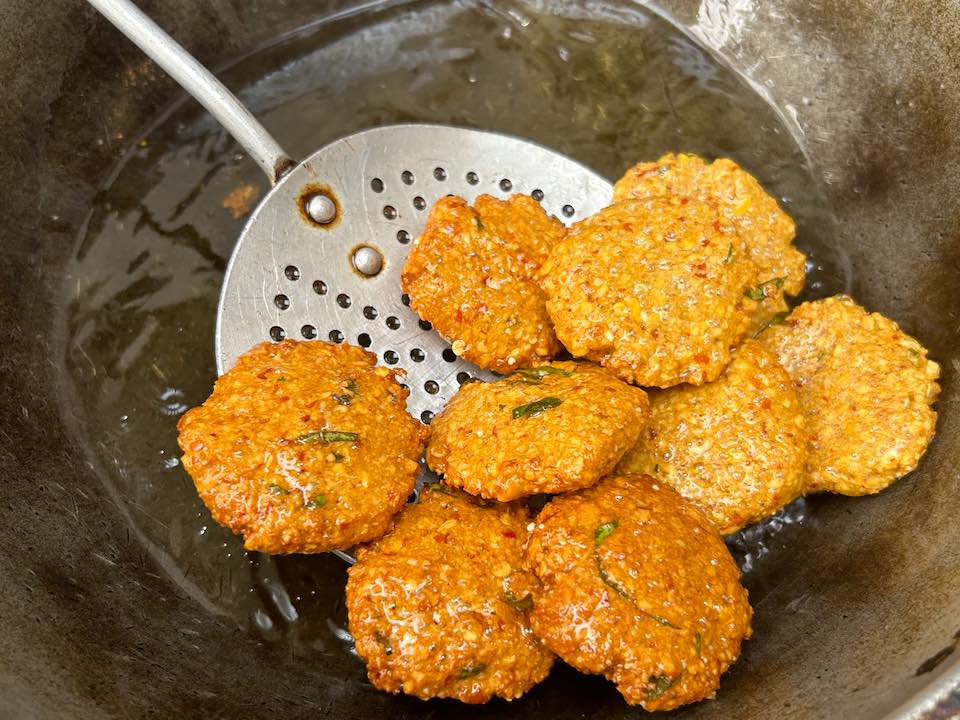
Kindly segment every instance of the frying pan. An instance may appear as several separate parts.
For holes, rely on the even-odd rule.
[[[478,708],[392,697],[373,691],[348,653],[298,653],[238,626],[205,597],[187,593],[167,550],[150,551],[136,531],[137,498],[118,493],[108,477],[121,459],[110,451],[70,387],[63,287],[69,264],[99,193],[130,137],[181,94],[80,2],[8,0],[0,8],[2,194],[3,224],[0,370],[4,391],[0,396],[0,716],[13,718],[216,717],[555,717],[636,717],[600,679],[580,677],[561,666],[523,701]],[[850,290],[863,304],[892,317],[928,347],[944,369],[938,436],[919,470],[878,496],[862,499],[812,498],[807,528],[778,537],[782,546],[749,582],[756,610],[755,634],[715,700],[681,710],[677,718],[944,718],[960,713],[960,549],[955,512],[960,496],[957,456],[960,271],[960,145],[953,139],[960,116],[960,4],[953,2],[673,0],[653,7],[737,73],[771,104],[799,143],[834,218],[833,239],[851,261]],[[276,37],[358,4],[301,0],[167,0],[141,4],[206,64],[217,68]],[[333,563],[315,578],[318,588],[342,584],[342,568]],[[620,21],[644,22],[635,3],[623,2]]]

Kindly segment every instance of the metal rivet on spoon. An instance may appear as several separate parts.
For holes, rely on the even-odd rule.
[[[337,205],[330,197],[323,193],[315,193],[306,200],[305,206],[305,210],[308,216],[315,222],[322,225],[327,225],[334,221],[337,215]]]
[[[352,259],[352,263],[355,269],[361,274],[365,276],[370,277],[377,275],[381,270],[383,266],[383,257],[379,251],[369,246],[364,245],[356,248],[353,253]]]

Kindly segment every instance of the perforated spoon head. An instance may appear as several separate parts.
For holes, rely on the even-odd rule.
[[[532,142],[488,132],[434,125],[396,125],[356,133],[324,147],[286,175],[252,214],[230,258],[218,308],[215,340],[218,369],[221,373],[232,367],[238,356],[258,343],[289,338],[349,342],[369,349],[386,366],[404,368],[410,392],[408,411],[428,423],[467,378],[492,376],[454,354],[448,343],[410,309],[400,287],[400,273],[412,244],[421,232],[431,207],[440,198],[451,193],[472,202],[482,192],[503,198],[520,192],[538,199],[547,212],[568,223],[591,214],[611,203],[612,185],[585,166]]]
[[[215,346],[219,373],[229,369],[240,355],[262,341],[301,338],[355,343],[374,352],[383,364],[405,368],[410,391],[407,409],[427,422],[455,392],[463,378],[479,375],[477,368],[453,355],[449,345],[407,307],[400,292],[400,273],[412,240],[422,231],[429,209],[442,195],[456,194],[471,202],[482,192],[498,196],[527,192],[542,202],[547,212],[570,222],[608,205],[613,189],[603,177],[562,155],[526,140],[476,130],[420,124],[382,127],[343,137],[297,164],[258,121],[221,82],[129,0],[87,0],[213,114],[266,173],[274,187],[251,216],[236,245],[228,266],[217,311]]]

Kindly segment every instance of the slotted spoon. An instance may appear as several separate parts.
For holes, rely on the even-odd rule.
[[[382,364],[403,368],[410,391],[408,410],[427,423],[467,378],[486,374],[455,355],[449,345],[409,308],[398,283],[403,263],[435,200],[450,193],[471,201],[482,192],[505,198],[517,192],[531,194],[549,213],[570,222],[601,209],[611,201],[612,185],[596,173],[558,153],[528,141],[490,132],[436,125],[394,125],[365,130],[333,142],[298,163],[291,158],[229,90],[129,0],[87,0],[213,114],[266,173],[273,187],[247,221],[230,258],[218,306],[215,345],[219,373],[229,370],[239,355],[261,341],[291,338],[355,343],[375,353]]]

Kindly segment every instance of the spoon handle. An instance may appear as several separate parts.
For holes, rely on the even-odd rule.
[[[220,81],[152,20],[129,0],[87,0],[90,4],[152,59],[194,98],[210,112],[258,164],[274,185],[295,163],[251,113]]]

